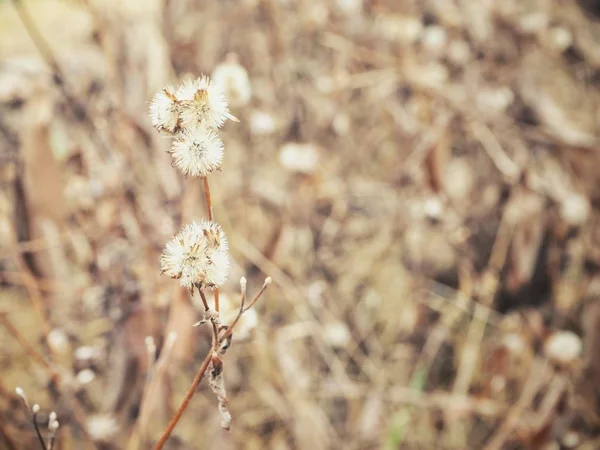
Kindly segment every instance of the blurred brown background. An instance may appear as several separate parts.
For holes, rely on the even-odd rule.
[[[206,214],[200,180],[182,178],[170,164],[167,141],[151,128],[146,102],[165,85],[212,72],[234,54],[248,74],[252,97],[229,102],[240,123],[228,123],[223,130],[226,153],[222,171],[210,176],[216,218],[228,234],[235,263],[222,295],[235,307],[240,275],[248,277],[250,294],[270,275],[274,282],[257,307],[257,315],[236,338],[226,360],[229,401],[234,420],[230,434],[220,429],[215,399],[204,382],[167,445],[171,449],[586,449],[600,449],[600,309],[598,305],[600,256],[598,228],[600,125],[600,8],[595,1],[555,0],[232,0],[210,1],[2,0],[0,10],[0,449],[39,449],[28,415],[13,390],[18,385],[41,409],[40,424],[56,409],[61,424],[55,449],[149,449],[180,402],[211,342],[207,329],[191,327],[202,311],[178,283],[159,274],[158,258],[166,241],[185,223]],[[145,337],[154,337],[158,362],[148,358]],[[178,338],[170,348],[167,336],[174,331]]]

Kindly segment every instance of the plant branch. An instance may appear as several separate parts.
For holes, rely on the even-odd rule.
[[[46,445],[40,431],[39,426],[37,422],[37,413],[36,413],[32,411],[32,419],[36,433],[37,436],[42,448],[42,450],[46,450]]]
[[[4,325],[7,330],[15,339],[23,349],[27,355],[28,355],[34,360],[46,368],[51,369],[50,363],[30,344],[13,324],[10,320],[5,312],[0,312],[0,323]]]
[[[242,283],[242,297],[240,309],[236,317],[231,325],[227,329],[223,335],[220,339],[220,342],[222,342],[229,338],[232,334],[235,326],[237,324],[243,313],[250,309],[259,299],[267,288],[271,281],[271,277],[267,277],[260,291],[259,291],[248,305],[247,307],[244,307],[245,299],[245,282]]]
[[[210,188],[208,180],[208,177],[204,176],[203,179],[203,183],[206,202],[207,212],[209,222],[214,220],[214,212]],[[219,292],[218,288],[214,290],[214,298],[215,309],[218,313],[220,308],[219,301]]]
[[[209,221],[213,221],[214,217],[212,201],[210,188],[207,177],[203,177],[203,183],[207,208],[208,218]]]
[[[102,156],[107,160],[111,158],[110,146],[104,142],[97,130],[91,115],[83,102],[70,92],[65,84],[65,79],[64,74],[53,51],[35,23],[23,0],[11,0],[22,23],[37,49],[40,53],[42,57],[50,67],[53,73],[53,79],[69,105],[74,115],[82,121],[87,130],[94,139]]]
[[[195,392],[208,368],[212,359],[213,351],[211,350],[207,355],[197,373],[180,406],[167,426],[158,442],[154,445],[153,450],[161,450],[178,422]]]

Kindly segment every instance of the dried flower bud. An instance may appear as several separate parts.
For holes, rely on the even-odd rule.
[[[212,73],[212,78],[213,82],[221,86],[224,90],[227,99],[232,106],[237,107],[245,106],[249,103],[251,96],[251,89],[248,74],[245,68],[239,62],[236,54],[230,54],[225,61],[217,66]]]
[[[193,81],[185,82],[178,90],[176,96],[180,103],[180,111],[182,123],[185,128],[202,126],[218,128],[222,126],[227,119],[237,121],[237,119],[229,113],[228,104],[221,86],[215,83],[212,83],[208,77],[204,75]]]
[[[159,131],[163,131],[171,134],[176,132],[179,126],[180,112],[179,103],[175,95],[175,90],[170,86],[168,86],[156,94],[150,104],[150,116],[153,126]]]
[[[224,233],[219,225],[210,221],[199,221],[186,226],[173,238],[168,242],[161,256],[161,264],[162,272],[175,279],[179,279],[182,286],[192,290],[194,286],[202,288],[206,287],[211,288],[221,286],[227,278],[229,267],[228,242]]]
[[[33,414],[38,414],[40,412],[40,408],[39,403],[38,405],[37,403],[32,406],[32,410]]]
[[[206,176],[211,172],[220,168],[223,157],[223,143],[218,134],[212,129],[204,127],[196,127],[188,129],[175,140],[169,152],[173,158],[174,164],[180,169],[184,176]]]
[[[52,421],[54,422],[49,423],[49,427],[48,425],[49,430],[51,433],[55,433],[58,429],[60,425],[58,421],[56,420]]]
[[[16,387],[15,389],[15,393],[21,398],[25,405],[28,409],[30,408],[29,405],[28,401],[23,389],[20,387]]]

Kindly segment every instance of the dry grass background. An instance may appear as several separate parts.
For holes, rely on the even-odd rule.
[[[0,283],[0,448],[37,448],[31,424],[13,389],[18,385],[42,408],[41,421],[55,408],[61,424],[57,449],[127,449],[137,418],[141,449],[150,447],[178,405],[210,343],[206,330],[191,328],[201,312],[176,283],[159,275],[158,255],[182,223],[205,215],[201,182],[179,178],[165,151],[169,142],[152,132],[146,103],[164,84],[211,71],[233,51],[249,73],[253,94],[250,104],[232,111],[242,122],[227,124],[224,133],[226,153],[222,172],[211,176],[216,216],[229,235],[235,264],[224,294],[235,298],[239,276],[247,275],[252,293],[269,274],[274,283],[258,307],[259,323],[248,339],[237,338],[227,358],[227,382],[234,421],[231,433],[220,430],[215,398],[203,383],[167,448],[328,449],[600,449],[600,309],[598,305],[600,250],[598,231],[600,106],[600,11],[593,1],[364,0],[80,1],[25,1],[63,74],[60,85],[10,2],[0,2]],[[151,334],[158,344],[158,364],[151,378],[144,338]],[[299,142],[293,165],[280,158],[282,146]],[[315,170],[294,170],[316,151],[319,159]],[[165,352],[165,338],[171,330],[179,334],[173,348]]]

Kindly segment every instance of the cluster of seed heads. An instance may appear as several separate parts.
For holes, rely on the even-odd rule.
[[[186,176],[203,177],[220,168],[223,158],[224,146],[219,134],[219,128],[229,119],[237,121],[230,113],[223,89],[204,75],[195,80],[183,83],[178,89],[168,86],[156,94],[150,104],[150,116],[153,126],[160,132],[174,138],[169,152],[173,160],[173,164]],[[199,221],[185,226],[179,233],[168,242],[161,256],[161,268],[163,273],[175,279],[179,279],[182,286],[191,290],[195,287],[212,289],[221,286],[227,278],[229,267],[228,241],[221,227],[213,221]]]

